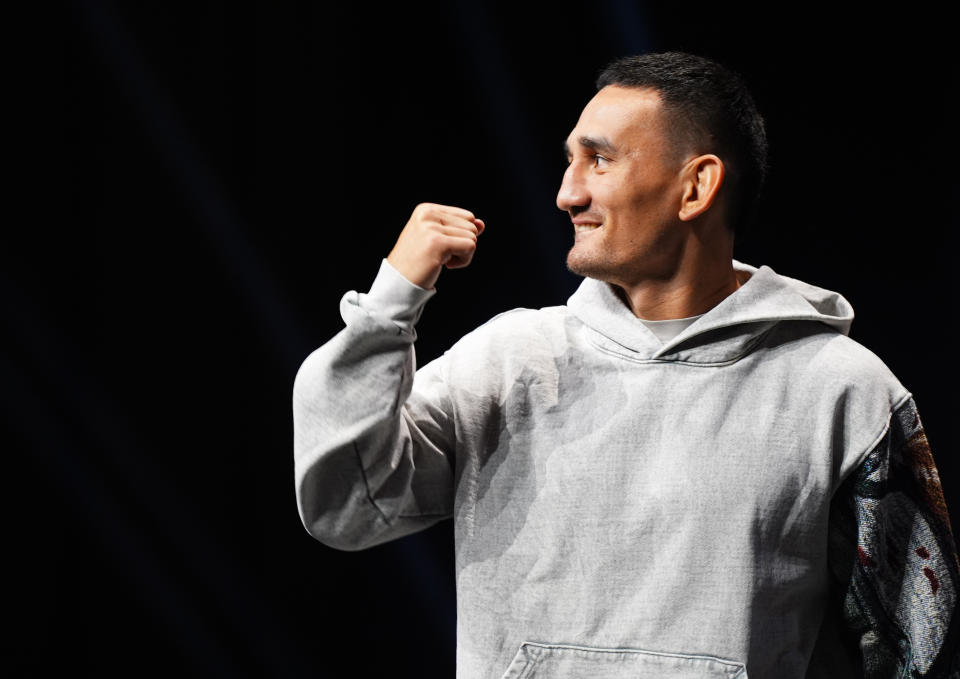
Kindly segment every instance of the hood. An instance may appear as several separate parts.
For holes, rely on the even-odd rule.
[[[736,360],[750,350],[777,323],[785,321],[803,321],[824,324],[843,334],[847,334],[853,319],[853,307],[840,294],[780,275],[767,266],[757,268],[734,261],[735,270],[750,273],[750,278],[739,289],[703,315],[667,344],[662,344],[642,322],[635,317],[610,284],[587,277],[568,301],[568,309],[586,325],[607,339],[606,348],[636,359],[644,359],[713,364]]]

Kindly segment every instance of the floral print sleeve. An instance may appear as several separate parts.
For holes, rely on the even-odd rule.
[[[830,540],[830,565],[837,584],[834,602],[839,607],[846,644],[854,663],[862,669],[862,676],[872,678],[933,678],[960,677],[960,615],[957,611],[960,566],[939,476],[913,400],[909,399],[892,414],[888,431],[840,490],[834,503]]]

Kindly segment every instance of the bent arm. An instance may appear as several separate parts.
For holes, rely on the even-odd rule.
[[[346,328],[304,360],[295,380],[293,400],[296,492],[300,516],[308,532],[327,545],[341,549],[361,549],[426,528],[452,513],[452,461],[454,436],[448,400],[438,360],[415,375],[414,326],[432,292],[415,286],[384,261],[369,294],[347,293],[340,303]]]

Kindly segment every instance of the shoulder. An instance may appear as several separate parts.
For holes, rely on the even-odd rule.
[[[839,444],[839,470],[841,479],[858,465],[888,429],[893,413],[911,398],[910,393],[881,359],[872,351],[855,340],[839,332],[830,330],[807,339],[804,359],[796,376],[796,390],[802,393],[801,399],[813,422],[829,431],[833,446]]]
[[[884,394],[892,407],[904,399],[908,394],[906,389],[880,357],[859,342],[841,333],[833,331],[821,334],[811,347],[811,352],[805,367],[806,371],[816,376],[825,384],[832,384],[835,388],[867,390],[877,395]]]
[[[463,337],[445,353],[444,359],[452,381],[498,378],[511,381],[518,372],[547,370],[555,357],[563,353],[569,346],[569,324],[571,319],[565,307],[557,306],[538,309],[518,308],[499,314]]]
[[[517,308],[499,314],[466,335],[454,345],[453,349],[475,349],[494,346],[498,347],[509,353],[524,349],[524,342],[536,343],[564,333],[569,316],[565,306],[556,306],[537,309]]]

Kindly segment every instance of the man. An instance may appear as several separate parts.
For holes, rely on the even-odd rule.
[[[414,373],[414,326],[443,268],[468,266],[485,224],[467,209],[423,204],[414,211],[368,294],[347,293],[340,307],[347,327],[302,364],[294,389],[297,494],[303,523],[314,536],[335,548],[360,549],[419,530],[447,517],[454,517],[458,598],[458,677],[660,677],[949,676],[956,672],[958,563],[937,475],[910,395],[876,356],[846,337],[853,311],[841,295],[732,261],[734,226],[749,220],[767,161],[763,122],[742,82],[723,67],[692,55],[669,53],[627,58],[609,65],[566,143],[569,161],[556,203],[572,217],[575,240],[566,264],[586,279],[565,307],[508,311],[466,336],[445,355]]]

